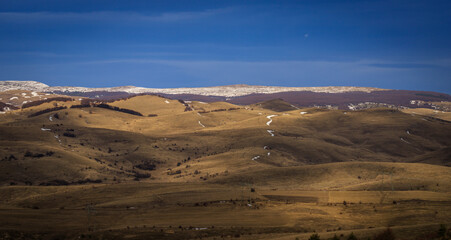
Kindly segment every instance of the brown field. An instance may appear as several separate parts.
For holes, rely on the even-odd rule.
[[[156,96],[140,96],[107,104],[139,112],[144,116],[139,116],[97,107],[69,108],[80,101],[52,102],[0,115],[0,239],[286,239],[307,239],[316,231],[324,240],[335,235],[345,240],[352,231],[360,240],[370,238],[390,227],[398,239],[441,239],[437,234],[441,223],[451,227],[451,125],[444,116],[432,116],[388,109],[376,109],[357,111],[327,110],[314,108],[296,109],[279,100],[259,105],[239,106],[223,102],[206,103],[194,101],[185,103]],[[56,106],[69,107],[34,117],[28,115]]]

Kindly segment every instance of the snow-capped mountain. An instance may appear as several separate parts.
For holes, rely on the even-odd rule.
[[[143,93],[178,94],[188,94],[208,96],[235,97],[253,94],[270,94],[283,92],[304,91],[323,93],[365,92],[368,93],[375,91],[382,91],[386,89],[363,87],[338,87],[334,86],[326,87],[286,87],[264,86],[240,85],[235,85],[211,87],[187,88],[147,88],[131,86],[127,86],[104,88],[90,88],[82,87],[60,86],[51,87],[42,83],[34,81],[0,81],[0,91],[17,90],[26,90],[40,92],[48,92],[52,93],[57,92],[80,92],[84,93],[89,92],[123,92],[135,94]]]

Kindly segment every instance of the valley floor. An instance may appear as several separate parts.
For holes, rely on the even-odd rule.
[[[243,239],[308,239],[315,231],[323,238],[331,237],[335,234],[346,236],[352,232],[359,237],[370,237],[390,227],[399,239],[415,239],[419,236],[437,233],[440,224],[451,224],[451,192],[419,191],[317,191],[269,189],[201,183],[157,183],[123,183],[74,186],[51,186],[47,187],[13,186],[0,188],[0,239],[81,239],[85,238],[104,239],[227,239],[239,237]]]

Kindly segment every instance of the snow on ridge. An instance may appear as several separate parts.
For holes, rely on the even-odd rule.
[[[265,124],[269,126],[270,126],[270,125],[272,122],[273,121],[272,118],[277,116],[279,115],[268,115],[270,116],[266,116],[268,117],[266,118],[270,120]]]
[[[125,92],[133,94],[148,93],[177,94],[190,94],[208,96],[213,96],[234,97],[243,96],[251,94],[268,94],[284,92],[301,91],[305,91],[329,93],[358,92],[365,92],[369,93],[375,91],[381,91],[386,89],[363,87],[328,86],[330,87],[287,87],[267,86],[235,85],[211,87],[187,88],[149,88],[130,86],[111,87],[101,88],[71,87],[73,86],[59,86],[51,87],[42,83],[34,81],[0,81],[0,91],[15,90],[19,89],[40,92],[92,92],[96,91],[117,92]]]
[[[40,92],[49,87],[48,85],[35,81],[16,81],[10,80],[12,81],[0,81],[0,92],[11,90],[24,90]]]

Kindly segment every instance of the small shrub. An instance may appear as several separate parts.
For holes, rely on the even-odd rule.
[[[443,224],[441,224],[439,229],[438,231],[438,235],[443,238],[446,236],[447,229],[445,225]]]
[[[352,233],[348,236],[347,240],[358,240],[356,236],[355,237],[354,233]]]
[[[395,240],[395,237],[391,229],[389,228],[387,228],[384,232],[380,233],[374,237],[374,240]]]
[[[62,134],[64,135],[62,136],[74,138],[77,136],[75,134],[66,132]]]
[[[310,240],[320,240],[320,239],[319,235],[315,233],[316,234],[312,234],[309,239]]]

